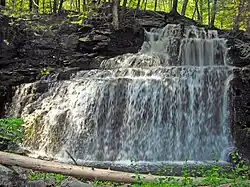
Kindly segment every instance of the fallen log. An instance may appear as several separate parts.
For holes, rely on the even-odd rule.
[[[39,171],[55,173],[61,174],[69,176],[78,177],[83,178],[87,180],[98,180],[115,182],[122,183],[133,183],[138,182],[136,178],[136,174],[132,173],[117,171],[105,169],[98,169],[90,167],[78,166],[62,163],[52,161],[48,161],[32,158],[11,153],[3,152],[0,151],[0,164],[3,164],[13,166],[17,166],[34,170]],[[167,179],[167,176],[159,176],[147,174],[140,174],[140,179],[145,182],[152,182],[158,179]],[[196,182],[201,182],[202,178],[191,178]],[[182,177],[170,177],[173,179],[181,181]]]

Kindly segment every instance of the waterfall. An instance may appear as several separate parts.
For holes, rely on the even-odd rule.
[[[25,147],[33,151],[60,159],[67,158],[66,149],[75,159],[89,161],[124,161],[132,159],[151,162],[166,161],[182,161],[186,159],[196,161],[207,161],[219,158],[223,160],[222,153],[232,146],[230,131],[228,122],[227,93],[229,88],[228,79],[232,71],[227,64],[227,50],[225,38],[218,38],[217,31],[207,31],[199,27],[174,25],[169,24],[164,28],[145,31],[145,41],[140,50],[137,54],[127,54],[106,60],[101,63],[101,68],[88,71],[81,71],[73,75],[70,80],[59,81],[48,83],[39,82],[21,85],[16,91],[10,112],[11,116],[21,116],[25,119],[26,134]]]

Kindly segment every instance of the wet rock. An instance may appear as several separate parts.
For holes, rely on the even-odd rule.
[[[69,80],[72,74],[77,72],[78,70],[79,72],[79,68],[77,67],[75,68],[70,68],[59,73],[57,77],[57,80]]]
[[[65,182],[64,180],[60,186],[61,187],[93,187],[93,185],[86,183],[84,183],[74,178],[69,178],[71,179],[66,179]]]
[[[94,35],[93,37],[93,41],[97,41],[108,40],[109,38],[107,36],[103,35]]]

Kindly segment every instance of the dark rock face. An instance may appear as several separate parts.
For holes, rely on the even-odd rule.
[[[1,16],[0,19],[0,103],[0,117],[4,117],[4,105],[12,100],[12,87],[24,83],[33,82],[40,79],[42,76],[40,72],[43,68],[48,68],[53,73],[59,73],[58,79],[69,78],[71,73],[77,71],[98,68],[101,61],[105,59],[129,52],[134,53],[138,51],[143,41],[143,32],[142,28],[136,29],[142,32],[135,32],[134,29],[128,27],[118,31],[113,31],[110,23],[102,24],[102,19],[95,19],[88,21],[91,23],[81,26],[77,25],[73,25],[68,21],[58,20],[53,17],[44,16],[30,20],[32,23],[28,24],[24,21],[11,20],[5,16]],[[14,21],[12,26],[8,25],[10,21]],[[55,25],[54,20],[58,21]]]
[[[235,142],[236,147],[238,148],[243,155],[243,157],[250,159],[250,105],[250,68],[247,67],[237,70],[234,71],[234,78],[231,83],[230,101],[231,109],[230,113],[232,128],[232,135]]]

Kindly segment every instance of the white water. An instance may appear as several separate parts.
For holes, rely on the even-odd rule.
[[[189,27],[182,29],[177,25],[169,25],[162,29],[155,29],[147,33],[147,38],[138,54],[129,54],[103,61],[101,65],[103,69],[79,72],[67,81],[60,81],[49,84],[49,90],[44,93],[36,93],[38,83],[28,84],[23,85],[18,88],[14,97],[11,114],[15,116],[21,116],[25,119],[28,135],[25,146],[40,155],[45,154],[61,160],[68,159],[67,150],[74,158],[85,161],[124,161],[132,159],[149,162],[165,161],[165,162],[189,160],[198,161],[205,161],[217,159],[225,159],[221,153],[232,146],[228,121],[227,96],[229,77],[231,70],[226,64],[227,49],[225,40],[218,37],[216,31],[211,31],[207,33],[202,29],[194,27]]]

